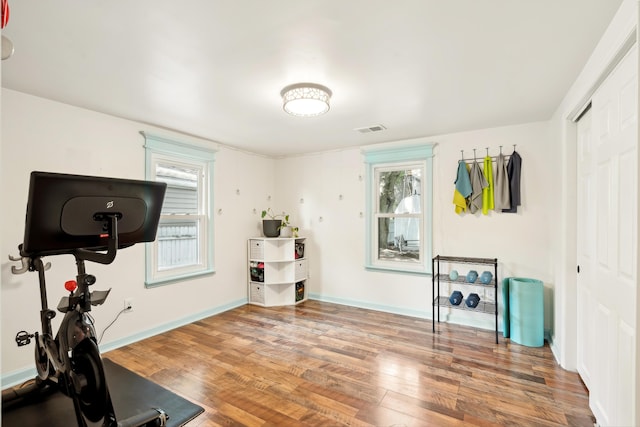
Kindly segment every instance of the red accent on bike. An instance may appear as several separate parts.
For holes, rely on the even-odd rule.
[[[1,15],[0,24],[1,28],[4,28],[7,24],[9,20],[10,11],[9,9],[8,0],[2,0],[1,5]]]
[[[109,234],[100,234],[99,237],[101,238],[105,238],[109,237]]]
[[[70,280],[65,282],[65,289],[70,292],[74,292],[77,287],[77,282],[74,280]]]

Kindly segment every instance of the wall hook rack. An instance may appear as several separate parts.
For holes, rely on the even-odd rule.
[[[473,149],[473,157],[465,158],[464,155],[464,150],[460,150],[461,154],[461,158],[458,162],[464,162],[470,164],[477,161],[477,149]],[[486,157],[491,158],[493,162],[497,161],[498,155],[492,156],[489,151],[491,147],[485,147],[486,153]],[[512,155],[510,154],[503,155],[503,147],[501,144],[499,147],[499,155],[508,158]],[[517,144],[513,144],[514,150],[515,154]]]

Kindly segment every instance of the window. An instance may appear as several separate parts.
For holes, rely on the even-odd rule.
[[[155,242],[147,244],[146,257],[146,286],[153,286],[213,272],[213,224],[211,212],[212,206],[212,188],[213,164],[215,151],[203,147],[179,143],[144,133],[145,139],[146,163],[146,179],[165,182],[167,186]]]
[[[431,239],[432,207],[431,203],[432,185],[431,179],[432,169],[432,144],[424,144],[416,146],[365,151],[365,161],[367,165],[367,241],[366,268],[372,269],[391,270],[425,274],[430,273],[431,268]]]

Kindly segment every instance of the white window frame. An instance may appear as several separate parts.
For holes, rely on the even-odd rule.
[[[390,148],[364,150],[366,169],[366,241],[365,268],[371,270],[382,270],[427,275],[432,273],[432,170],[433,144],[415,140],[421,144]],[[421,192],[421,214],[383,214],[379,212],[379,175],[381,171],[405,169],[418,168],[422,169]],[[415,263],[380,259],[379,255],[378,234],[378,219],[385,217],[408,217],[419,218],[421,226],[419,234],[420,238],[419,261]]]
[[[156,180],[156,166],[160,164],[181,166],[198,169],[200,173],[198,185],[198,213],[185,215],[161,215],[160,224],[174,222],[196,220],[198,233],[198,255],[196,264],[169,268],[159,268],[158,257],[159,239],[146,244],[146,270],[145,287],[153,287],[204,275],[215,273],[213,250],[214,246],[213,231],[213,167],[216,150],[200,146],[174,141],[141,131],[145,138],[145,172],[147,180]]]

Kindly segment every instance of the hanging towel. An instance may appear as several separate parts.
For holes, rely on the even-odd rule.
[[[467,203],[466,199],[472,192],[469,174],[466,163],[463,161],[459,161],[458,165],[457,176],[455,182],[455,187],[453,199],[453,202],[455,206],[455,212],[459,214],[462,212],[466,212],[467,208]]]
[[[487,215],[489,210],[494,210],[494,184],[493,177],[492,160],[490,156],[486,156],[484,160],[484,164],[483,173],[488,185],[484,188],[482,193],[483,195],[482,214]]]
[[[499,154],[497,158],[496,175],[496,179],[494,191],[494,202],[496,211],[500,211],[504,209],[510,209],[511,207],[509,191],[509,182],[507,168],[507,163],[505,162],[505,158],[503,154]]]
[[[517,208],[520,204],[520,189],[521,167],[522,160],[519,154],[514,151],[511,155],[507,166],[507,170],[509,178],[510,202],[510,209],[503,209],[502,212],[515,213],[517,212]]]
[[[469,200],[469,212],[474,213],[482,209],[482,199],[483,189],[487,187],[488,184],[485,178],[477,161],[474,161],[471,167],[470,177],[472,190],[472,193]]]
[[[455,213],[460,214],[467,211],[467,201],[457,189],[454,190],[453,202],[455,206]]]

